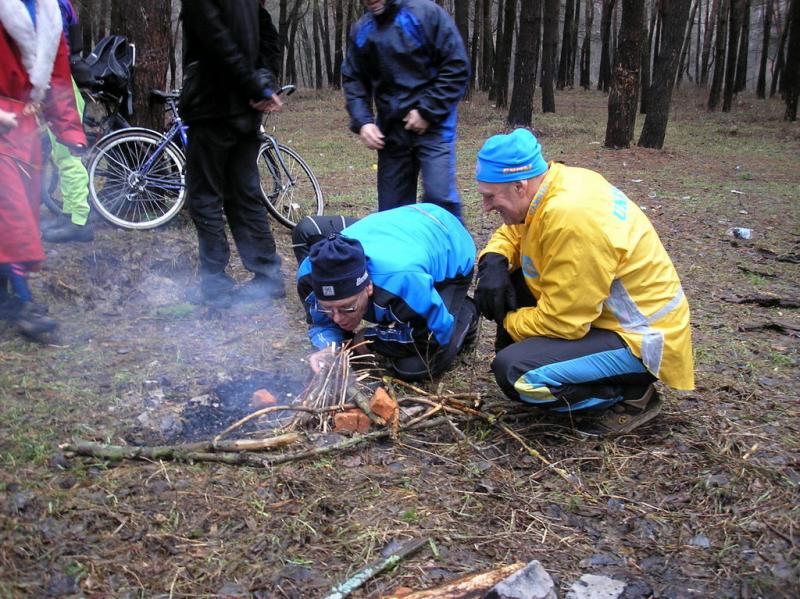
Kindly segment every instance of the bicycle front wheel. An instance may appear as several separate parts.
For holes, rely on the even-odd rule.
[[[138,129],[128,132],[124,130],[115,132],[100,140],[93,150],[88,169],[90,196],[97,211],[110,222],[120,227],[132,229],[145,229],[154,228],[169,222],[180,210],[185,200],[184,155],[176,145],[156,132],[144,129]]]
[[[297,152],[285,145],[277,144],[279,155],[275,151],[276,146],[268,141],[261,146],[258,156],[258,166],[262,192],[269,212],[283,225],[291,229],[305,216],[322,215],[324,206],[323,197],[319,183],[309,166]]]

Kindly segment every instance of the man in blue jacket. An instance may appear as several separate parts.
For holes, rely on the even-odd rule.
[[[473,272],[475,248],[472,238],[457,218],[439,206],[422,203],[371,214],[357,221],[340,217],[305,217],[293,231],[293,242],[298,259],[297,288],[306,310],[310,341],[320,350],[311,356],[311,366],[316,372],[334,347],[349,339],[370,341],[365,350],[381,355],[388,360],[390,370],[403,379],[416,381],[434,378],[449,368],[458,354],[475,336],[478,317],[473,301],[467,295]],[[363,319],[375,325],[357,330]]]
[[[379,211],[415,202],[418,176],[421,171],[423,188],[422,201],[440,205],[460,217],[460,200],[455,177],[455,151],[457,106],[465,91],[469,74],[469,60],[460,35],[451,17],[441,8],[429,0],[364,0],[367,13],[352,27],[348,54],[342,69],[343,85],[350,119],[350,127],[367,147],[378,152],[378,169],[377,178]],[[372,111],[373,101],[377,110],[377,120]]]

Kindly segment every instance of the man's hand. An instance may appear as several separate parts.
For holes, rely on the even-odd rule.
[[[385,136],[374,123],[367,123],[360,128],[359,136],[363,144],[370,149],[375,150],[383,149]]]
[[[508,261],[506,257],[500,254],[491,252],[484,255],[481,259],[478,266],[478,281],[475,293],[475,302],[480,313],[488,319],[501,324],[507,312],[517,309],[516,296],[508,269]]]
[[[282,102],[277,94],[274,94],[267,99],[257,101],[250,101],[250,106],[257,111],[264,113],[273,113],[279,111],[283,105]]]
[[[67,149],[72,156],[79,157],[84,156],[87,150],[87,145],[66,145]]]
[[[403,121],[405,124],[405,129],[413,132],[419,135],[424,134],[429,126],[428,121],[421,116],[417,109],[413,109],[404,117]]]
[[[334,357],[334,351],[333,346],[328,346],[312,354],[308,358],[309,364],[314,374],[318,374],[322,369],[331,364]]]

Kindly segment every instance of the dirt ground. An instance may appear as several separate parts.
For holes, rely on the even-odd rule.
[[[196,237],[185,215],[165,228],[143,232],[121,230],[98,222],[95,242],[47,246],[48,260],[32,284],[62,326],[48,344],[38,345],[19,338],[11,326],[0,324],[0,597],[320,597],[399,540],[429,538],[426,548],[370,581],[352,596],[376,598],[400,586],[423,589],[469,573],[538,558],[564,592],[584,573],[604,574],[634,582],[625,597],[797,597],[800,593],[798,486],[800,482],[800,400],[798,371],[800,226],[800,128],[781,120],[782,104],[743,96],[731,114],[705,114],[700,96],[679,94],[663,151],[602,149],[606,98],[597,92],[560,92],[555,115],[534,115],[547,157],[599,170],[647,211],[676,265],[692,308],[697,390],[682,395],[662,387],[666,405],[660,417],[633,435],[606,441],[584,441],[568,427],[504,401],[491,376],[493,326],[484,323],[478,347],[427,392],[475,393],[542,458],[571,475],[566,481],[508,434],[482,420],[452,418],[448,424],[268,468],[165,461],[114,461],[65,455],[58,446],[75,438],[130,446],[206,440],[249,411],[249,393],[264,386],[289,403],[309,381],[304,316],[293,289],[294,266],[287,229],[274,225],[290,297],[272,305],[252,304],[216,311],[188,304],[186,294],[196,282]],[[340,96],[299,92],[276,123],[278,136],[300,150],[320,177],[330,213],[364,214],[374,206],[372,157],[348,134]],[[503,129],[502,116],[480,95],[462,107],[458,151],[467,223],[480,248],[499,221],[482,215],[471,177],[475,152],[487,135]],[[248,277],[234,255],[230,271],[241,282]],[[751,228],[751,239],[734,238],[733,227]]]

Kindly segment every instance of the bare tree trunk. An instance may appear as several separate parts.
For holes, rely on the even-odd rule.
[[[564,89],[568,84],[571,65],[570,61],[574,53],[572,47],[574,22],[575,0],[566,0],[561,50],[561,54],[559,62],[557,81],[557,89]]]
[[[505,108],[508,103],[509,71],[511,57],[513,44],[513,38],[516,19],[517,7],[517,0],[505,0],[504,14],[503,33],[502,39],[497,50],[497,59],[495,62],[494,85],[495,93],[495,103],[498,108]]]
[[[313,28],[313,48],[314,76],[315,89],[321,89],[323,86],[322,61],[321,50],[322,31],[319,4],[319,0],[313,0],[313,12],[312,16]]]
[[[726,62],[722,112],[730,112],[735,92],[738,41],[741,30],[741,17],[743,10],[744,0],[731,0],[730,4],[728,30],[728,50]]]
[[[541,21],[542,5],[541,0],[521,0],[520,23],[515,61],[514,83],[507,121],[509,127],[525,126],[530,127],[532,123],[533,100],[535,95],[536,81],[541,33]]]
[[[682,48],[676,82],[676,87],[679,88],[682,81],[684,70],[688,71],[688,56],[691,46],[691,36],[694,24],[694,20],[698,5],[698,0],[695,0],[692,5]]]
[[[728,3],[732,0],[719,0],[717,19],[717,28],[715,44],[714,67],[711,86],[708,103],[708,109],[712,111],[716,109],[719,103],[724,77],[724,73],[727,32],[728,10]]]
[[[492,68],[492,78],[489,90],[489,101],[492,102],[496,98],[497,90],[497,71],[500,67],[499,63],[502,59],[503,29],[504,0],[497,0],[498,4],[497,15],[497,25],[495,37],[495,53]]]
[[[330,27],[329,22],[329,5],[328,0],[323,0],[322,11],[322,31],[323,33],[322,46],[325,62],[328,85],[332,85],[334,80],[333,63],[331,53]]]
[[[580,84],[583,89],[588,90],[591,86],[591,81],[590,77],[591,69],[591,32],[593,24],[594,14],[594,7],[593,0],[586,0],[585,11],[586,20],[585,31],[581,51],[580,74]]]
[[[769,51],[770,31],[772,23],[771,21],[773,0],[766,0],[764,5],[762,41],[762,48],[756,92],[758,97],[764,99],[766,96],[766,70]]]
[[[708,79],[709,68],[711,53],[711,49],[715,25],[718,21],[718,17],[720,8],[720,0],[713,0],[710,11],[706,16],[704,37],[701,64],[701,84],[706,86]]]
[[[651,82],[651,57],[653,49],[653,40],[655,33],[660,3],[660,0],[652,0],[649,27],[647,30],[646,40],[642,45],[640,86],[641,90],[640,99],[640,114],[646,114],[647,110],[647,95]]]
[[[751,6],[751,0],[744,0],[741,18],[741,23],[735,81],[734,94],[746,90],[748,63],[750,28]]]
[[[648,109],[638,146],[659,149],[663,147],[669,115],[669,110],[684,31],[687,23],[691,0],[672,0],[662,3],[661,13],[664,35],[658,57],[658,61],[655,66],[653,83],[649,91]]]
[[[128,26],[115,31],[126,32],[129,40],[136,45],[136,65],[133,86],[133,103],[137,124],[161,131],[164,126],[165,113],[162,104],[150,104],[150,91],[154,89],[165,90],[168,60],[167,55],[170,43],[170,19],[163,17],[170,14],[170,0],[141,0],[137,2],[119,3],[117,18]]]
[[[481,72],[480,66],[481,58],[480,47],[481,43],[482,19],[482,2],[487,0],[475,0],[474,7],[473,32],[472,36],[470,60],[473,67],[470,79],[469,88],[470,92],[474,88]]]
[[[345,0],[334,0],[335,4],[334,23],[334,59],[333,78],[332,82],[333,87],[337,89],[341,88],[341,68],[343,60],[343,38],[344,16],[344,8],[343,4]]]
[[[644,3],[640,0],[622,0],[622,18],[617,56],[609,95],[607,124],[605,146],[613,148],[628,148],[633,137],[638,102],[639,76],[644,20]]]
[[[611,50],[610,46],[611,40],[611,34],[612,16],[615,0],[603,0],[603,4],[601,16],[601,58],[599,72],[597,89],[606,92],[609,88],[611,76]]]
[[[279,9],[278,30],[281,47],[281,59],[282,71],[288,79],[288,66],[286,63],[287,54],[288,50],[287,46],[288,40],[289,16],[288,11],[288,0],[279,0]]]
[[[800,0],[792,0],[790,11],[787,21],[790,25],[789,41],[786,56],[786,64],[784,76],[784,85],[786,106],[785,119],[791,121],[797,121],[798,99],[800,95]]]
[[[790,7],[786,14],[786,19],[783,25],[778,46],[777,56],[772,71],[772,78],[770,90],[770,97],[774,96],[778,88],[782,92],[784,88],[784,81],[783,72],[785,64],[785,48],[790,26],[792,9]]]
[[[575,67],[577,63],[578,53],[578,34],[580,23],[581,5],[580,7],[581,0],[575,0],[574,11],[574,17],[572,29],[572,38],[571,43],[572,53],[570,57],[570,67],[568,73],[567,86],[571,88],[575,86]]]
[[[483,0],[482,11],[483,11],[482,22],[482,66],[481,74],[479,82],[479,89],[484,91],[489,89],[492,79],[492,68],[494,60],[494,52],[492,32],[491,0]]]
[[[542,108],[543,112],[556,112],[554,95],[555,65],[558,35],[558,25],[559,0],[545,0],[544,9],[544,25],[542,43]]]
[[[696,40],[694,60],[694,69],[695,77],[694,81],[695,85],[699,85],[700,79],[700,66],[701,44],[701,37],[703,17],[703,0],[698,0],[696,36]],[[706,7],[707,5],[707,0],[706,1]]]

